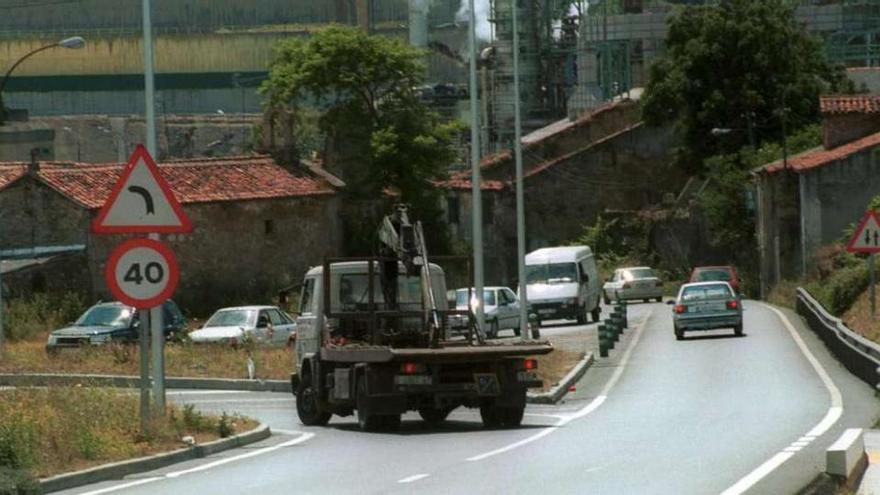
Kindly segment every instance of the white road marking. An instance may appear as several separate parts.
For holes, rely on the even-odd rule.
[[[398,483],[403,483],[401,484],[409,483],[423,479],[430,476],[429,475],[424,473],[422,474],[418,474],[411,476],[398,480]]]
[[[166,390],[166,395],[213,395],[236,394],[253,394],[253,391],[225,390]]]
[[[777,315],[803,354],[819,376],[830,395],[831,404],[826,414],[820,422],[796,442],[776,454],[722,493],[722,495],[737,495],[742,494],[793,456],[797,452],[830,429],[843,414],[843,406],[841,393],[816,357],[811,352],[786,316],[779,310],[764,303],[758,303],[769,309]]]
[[[632,341],[621,359],[615,372],[603,388],[599,396],[595,397],[589,404],[575,413],[563,416],[555,425],[545,428],[533,435],[524,439],[500,448],[465,459],[469,461],[479,461],[512,450],[540,439],[555,431],[560,427],[574,420],[582,418],[591,413],[604,403],[607,398],[608,394],[620,378],[627,365],[631,355],[638,342],[645,327],[653,314],[653,309],[651,309],[637,328]]]
[[[291,398],[274,398],[256,399],[252,398],[248,399],[243,398],[238,400],[234,399],[197,399],[189,400],[183,399],[180,401],[189,404],[205,404],[226,403],[230,404],[241,403],[256,403],[279,402],[293,402],[295,398],[289,397]]]
[[[161,476],[141,479],[127,483],[80,494],[81,495],[99,495],[117,491],[132,487],[162,480],[175,478],[192,473],[207,470],[222,465],[252,457],[262,455],[283,448],[299,444],[309,440],[316,435],[313,433],[302,433],[299,437],[273,446],[267,447],[235,456],[218,460],[213,462],[185,470],[167,473]]]

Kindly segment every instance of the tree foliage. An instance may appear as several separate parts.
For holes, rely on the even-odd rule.
[[[670,21],[665,55],[651,67],[644,103],[646,121],[655,124],[673,123],[681,139],[676,162],[686,170],[695,173],[704,171],[703,160],[712,155],[733,153],[749,143],[749,131],[751,127],[756,144],[781,140],[784,119],[790,131],[818,121],[818,97],[821,92],[852,90],[842,70],[826,62],[820,43],[796,21],[793,3],[782,0],[722,0],[718,5],[683,7]],[[712,128],[731,129],[726,135],[712,136]]]
[[[458,125],[441,123],[438,116],[421,103],[413,90],[424,78],[423,53],[396,39],[368,35],[360,29],[336,26],[325,29],[306,39],[287,39],[277,46],[269,77],[262,87],[273,106],[296,110],[305,106],[317,106],[321,113],[319,126],[331,148],[325,155],[338,163],[327,163],[329,168],[341,171],[347,186],[345,193],[351,198],[380,200],[390,192],[397,195],[396,199],[412,205],[414,215],[430,226],[429,237],[438,241],[439,217],[438,189],[430,186],[430,181],[441,178],[455,157],[452,145],[458,131]],[[379,222],[360,227],[355,230],[368,231]]]

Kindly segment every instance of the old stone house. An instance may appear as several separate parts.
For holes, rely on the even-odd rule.
[[[531,250],[546,246],[566,244],[574,240],[606,210],[634,210],[661,203],[664,193],[678,193],[687,178],[671,166],[670,148],[673,137],[670,129],[649,127],[641,119],[641,108],[634,98],[611,103],[584,114],[578,119],[561,121],[522,137],[527,250]],[[516,238],[515,163],[510,150],[486,157],[481,164],[485,252],[488,282],[511,284],[516,277]],[[455,176],[445,184],[448,190],[446,205],[447,216],[457,238],[467,242],[471,240],[472,184],[469,171]]]
[[[766,165],[753,172],[758,191],[757,226],[760,262],[761,288],[764,293],[780,280],[794,278],[815,273],[815,254],[820,247],[839,241],[847,227],[861,218],[871,198],[880,193],[880,95],[865,95],[825,96],[819,100],[823,119],[823,146],[819,148]]]
[[[279,289],[296,283],[309,266],[318,264],[324,256],[338,255],[341,251],[341,236],[337,215],[336,179],[326,173],[304,166],[283,168],[268,155],[209,159],[195,159],[163,163],[158,166],[195,227],[193,233],[164,235],[163,240],[175,251],[181,270],[180,284],[174,297],[186,310],[201,314],[229,304],[268,302]],[[46,246],[85,245],[81,274],[75,285],[88,299],[110,298],[104,282],[103,271],[109,253],[125,236],[92,234],[89,226],[120,175],[123,164],[96,165],[52,162],[48,163],[0,163],[0,250]]]

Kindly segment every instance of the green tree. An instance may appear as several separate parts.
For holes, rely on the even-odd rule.
[[[673,124],[681,140],[676,155],[677,164],[692,173],[704,172],[704,159],[714,155],[734,153],[749,143],[749,131],[751,127],[757,146],[764,141],[779,141],[783,134],[783,120],[788,132],[818,121],[818,96],[825,91],[852,91],[852,84],[848,83],[842,70],[827,63],[818,40],[811,36],[795,18],[793,2],[782,0],[722,0],[718,5],[684,7],[670,20],[666,54],[651,67],[644,103],[645,119],[652,124]],[[722,136],[711,136],[712,128],[732,128],[737,130]]]
[[[327,141],[325,154],[328,167],[341,173],[348,186],[345,193],[349,198],[359,200],[381,199],[391,192],[398,200],[411,204],[414,216],[425,223],[429,242],[435,250],[444,249],[445,231],[439,221],[439,191],[430,181],[442,178],[455,157],[452,145],[458,130],[457,124],[442,124],[438,116],[421,103],[413,89],[424,81],[423,53],[398,40],[379,36],[371,36],[356,28],[332,27],[321,31],[309,38],[285,40],[277,46],[269,77],[261,89],[269,96],[271,105],[296,111],[305,106],[318,106],[321,112],[319,126]],[[360,215],[359,225],[349,225],[348,239],[364,241],[352,250],[363,253],[370,250],[373,239],[363,239],[366,233],[373,231],[379,219],[369,215]]]

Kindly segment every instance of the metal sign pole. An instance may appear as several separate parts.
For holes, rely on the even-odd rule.
[[[528,320],[528,304],[527,289],[525,277],[525,239],[524,194],[522,152],[521,139],[521,115],[519,62],[518,2],[511,2],[513,33],[513,66],[515,130],[514,147],[515,152],[516,184],[517,253],[518,289],[520,296],[519,318],[520,334],[523,341],[530,340]]]
[[[145,94],[146,146],[151,156],[158,158],[156,138],[155,106],[154,63],[154,47],[151,20],[152,9],[150,0],[143,0],[143,34],[144,56]],[[164,413],[165,405],[164,362],[164,333],[163,316],[161,306],[149,310],[150,332],[152,336],[152,345],[153,391],[155,406],[160,413]],[[158,235],[151,233],[148,237],[152,239],[158,239]]]
[[[139,335],[139,355],[140,377],[140,408],[141,430],[142,434],[146,434],[149,430],[150,416],[150,386],[149,363],[149,339],[150,319],[148,311],[139,311],[140,320],[138,329]]]
[[[4,356],[3,355],[4,347],[4,327],[3,323],[4,313],[3,297],[2,282],[2,257],[0,257],[0,357]]]
[[[868,257],[868,270],[871,275],[871,289],[867,296],[871,298],[871,321],[877,320],[877,300],[875,296],[875,291],[874,284],[876,280],[874,277],[874,253],[871,253]]]
[[[474,0],[469,0],[470,15],[469,20],[469,79],[471,126],[471,155],[472,177],[472,234],[474,265],[474,284],[476,300],[476,315],[477,325],[481,334],[486,335],[485,316],[483,303],[484,295],[483,238],[480,157],[480,120],[477,100],[478,94],[476,70],[477,56],[475,4]]]

